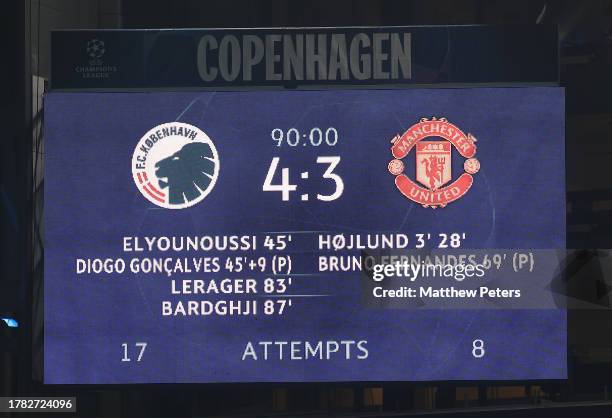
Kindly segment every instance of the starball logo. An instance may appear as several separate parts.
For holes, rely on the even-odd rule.
[[[103,63],[102,58],[106,51],[104,42],[98,39],[94,38],[87,42],[86,51],[90,59],[90,65],[102,65]]]
[[[178,122],[172,122],[159,125],[148,131],[137,144],[132,157],[132,172],[134,181],[141,194],[150,202],[158,206],[169,209],[182,209],[190,207],[202,201],[212,190],[217,180],[219,174],[220,160],[215,146],[211,139],[200,129],[190,124]]]
[[[413,125],[402,135],[398,135],[391,140],[392,145],[391,152],[394,158],[388,165],[389,172],[395,176],[395,184],[399,191],[407,198],[425,207],[434,208],[443,207],[465,195],[472,186],[475,174],[480,170],[480,163],[475,157],[477,139],[470,133],[466,134],[445,118],[435,118],[430,119],[423,118],[417,123]],[[455,180],[451,184],[447,185],[452,179],[452,152],[453,148],[464,158],[463,167],[463,173]],[[415,182],[404,173],[405,165],[402,159],[408,155],[415,147],[416,180],[420,185]],[[425,141],[428,137],[433,140]]]

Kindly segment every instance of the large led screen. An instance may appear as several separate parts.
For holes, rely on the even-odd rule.
[[[534,262],[534,252],[564,249],[565,245],[564,94],[561,88],[508,88],[284,91],[49,93],[45,99],[45,157],[44,382],[49,383],[149,383],[482,380],[566,378],[566,312],[546,294],[547,282],[555,268],[553,261]]]

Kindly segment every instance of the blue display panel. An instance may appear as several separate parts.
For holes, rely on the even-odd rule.
[[[45,383],[97,383],[367,381],[485,379],[557,379],[566,377],[566,312],[562,309],[508,309],[475,309],[465,297],[464,309],[374,308],[364,300],[364,255],[369,251],[430,249],[466,252],[478,249],[557,249],[565,247],[564,96],[560,88],[353,90],[253,92],[50,93],[45,101]],[[428,282],[446,290],[449,282]],[[427,285],[425,278],[410,283]]]

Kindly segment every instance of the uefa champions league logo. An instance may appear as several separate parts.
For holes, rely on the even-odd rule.
[[[179,122],[172,122],[159,125],[151,129],[140,139],[134,151],[132,161],[132,172],[134,181],[141,194],[150,202],[158,206],[169,209],[182,209],[190,207],[202,201],[212,190],[218,178],[220,162],[216,147],[210,138],[200,129],[192,125]]]
[[[87,41],[84,48],[85,55],[88,59],[87,63],[83,62],[83,64],[75,66],[74,71],[84,79],[94,79],[99,80],[110,79],[118,71],[118,67],[112,63],[105,62],[103,58],[107,54],[108,46],[102,39],[94,38]]]

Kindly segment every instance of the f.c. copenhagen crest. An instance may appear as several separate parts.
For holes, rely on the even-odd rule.
[[[195,205],[204,199],[212,190],[216,182],[219,172],[219,157],[216,149],[210,138],[200,129],[192,125],[179,122],[171,122],[156,126],[147,132],[139,141],[133,154],[132,163],[132,171],[134,182],[144,197],[149,201],[161,207],[171,209],[182,209]]]
[[[465,195],[472,185],[474,180],[473,175],[480,170],[480,162],[474,157],[476,153],[476,139],[470,132],[466,135],[457,127],[443,118],[434,118],[430,119],[422,118],[419,122],[412,126],[402,135],[398,135],[392,139],[391,152],[394,158],[389,164],[388,168],[391,174],[395,175],[395,183],[400,192],[409,199],[420,204],[424,207],[438,208],[443,207]],[[401,160],[408,155],[415,148],[416,183],[404,173],[405,163]],[[463,171],[459,177],[453,181],[452,160],[452,152],[453,148],[464,158]],[[428,138],[433,140],[424,140]]]

